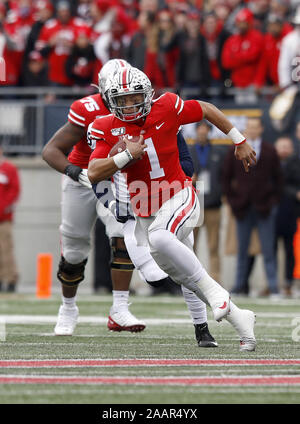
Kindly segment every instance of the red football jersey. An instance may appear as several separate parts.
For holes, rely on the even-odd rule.
[[[96,94],[77,100],[71,105],[68,116],[68,121],[74,125],[85,129],[85,135],[74,147],[67,159],[73,164],[87,169],[92,146],[89,143],[87,136],[88,127],[96,118],[110,113],[104,104],[100,94]]]
[[[90,128],[91,137],[97,140],[96,147],[89,160],[97,158],[106,158],[112,146],[118,142],[120,135],[139,136],[142,130],[146,146],[144,157],[133,165],[126,169],[128,187],[134,212],[139,216],[149,216],[157,211],[162,204],[183,188],[186,184],[190,184],[191,179],[185,175],[180,164],[177,143],[177,133],[181,125],[200,121],[203,117],[203,112],[199,103],[195,100],[184,101],[178,96],[172,93],[166,93],[154,101],[150,112],[142,126],[134,122],[125,122],[120,120],[113,115],[109,115],[100,119],[96,119]]]

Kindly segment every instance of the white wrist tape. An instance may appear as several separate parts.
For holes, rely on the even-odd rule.
[[[233,127],[228,133],[227,136],[233,141],[235,145],[239,145],[244,143],[246,140],[244,136],[239,132],[237,128]]]
[[[128,149],[125,149],[124,151],[113,156],[113,159],[116,165],[119,169],[121,169],[130,162],[133,158],[131,154]]]

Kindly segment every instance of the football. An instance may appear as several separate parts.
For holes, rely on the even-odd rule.
[[[120,153],[126,149],[126,145],[125,138],[128,138],[129,141],[134,142],[138,142],[140,138],[139,136],[121,136],[120,135],[119,140],[112,148],[109,153],[109,157],[112,157],[119,153]],[[130,166],[138,161],[138,159],[132,159],[125,167],[121,168],[124,169]]]

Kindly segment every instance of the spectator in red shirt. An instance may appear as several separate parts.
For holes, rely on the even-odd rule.
[[[244,8],[237,14],[235,22],[238,33],[231,36],[225,42],[222,54],[222,63],[224,68],[231,71],[231,79],[235,87],[246,88],[253,85],[255,79],[257,66],[260,58],[263,47],[263,36],[260,31],[253,29],[253,14],[249,9]]]
[[[19,177],[17,168],[11,163],[4,158],[2,148],[0,143],[0,290],[3,290],[3,283],[7,282],[7,291],[14,292],[18,278],[18,274],[15,262],[12,232],[14,209],[15,204],[19,197],[20,189]]]
[[[274,86],[278,86],[279,82],[278,75],[278,62],[280,53],[281,41],[287,34],[293,30],[293,27],[287,23],[284,23],[283,19],[276,15],[269,15],[268,19],[267,32],[264,36],[264,43],[263,50],[258,66],[255,80],[255,84],[258,89],[267,84],[267,82]]]
[[[36,45],[36,50],[40,50],[43,55],[48,57],[49,67],[49,73],[48,77],[51,85],[62,86],[72,84],[72,80],[66,75],[65,68],[66,61],[71,52],[73,46],[78,33],[83,29],[88,29],[87,25],[81,18],[73,18],[71,14],[69,3],[65,1],[60,1],[57,6],[57,19],[51,19],[44,25]]]

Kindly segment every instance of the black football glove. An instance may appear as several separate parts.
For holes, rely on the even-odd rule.
[[[67,166],[64,171],[64,174],[68,176],[72,179],[77,182],[79,181],[79,176],[82,170],[83,169],[75,165],[71,164]]]

